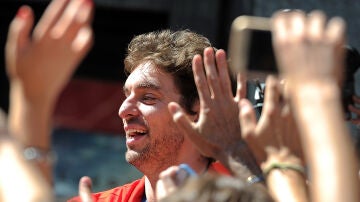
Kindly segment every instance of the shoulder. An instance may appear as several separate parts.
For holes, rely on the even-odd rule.
[[[94,193],[92,196],[94,202],[107,202],[128,201],[137,201],[136,198],[141,198],[144,192],[145,186],[145,179],[144,177],[140,179],[139,179],[127,184],[108,190],[102,192]],[[81,201],[80,197],[77,196],[69,200],[68,202],[79,202]]]

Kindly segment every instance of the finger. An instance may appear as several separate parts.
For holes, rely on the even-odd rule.
[[[314,42],[316,42],[322,40],[324,36],[324,31],[326,19],[326,18],[325,14],[321,11],[317,10],[310,13],[308,19],[306,23],[307,36],[307,40]]]
[[[92,192],[92,182],[90,177],[85,176],[81,178],[79,182],[79,195],[82,201],[83,202],[92,202],[93,200],[91,192]]]
[[[192,122],[185,113],[182,109],[177,103],[173,102],[172,102],[168,104],[168,109],[173,118],[173,121],[178,124],[178,125],[180,129],[185,131],[186,134],[190,134],[194,133],[194,127]]]
[[[264,103],[262,112],[262,116],[267,116],[271,117],[277,113],[280,99],[280,92],[279,92],[277,79],[273,76],[272,77],[271,75],[267,77],[265,87],[266,85],[266,88],[264,98]]]
[[[169,177],[174,178],[174,177],[176,173],[179,169],[179,166],[172,166],[168,168],[160,173],[159,176],[160,180],[162,178]]]
[[[83,58],[84,58],[92,46],[93,44],[93,32],[91,27],[87,26],[88,27],[83,27],[78,33],[72,44],[72,49],[76,54],[78,58],[78,62]]]
[[[271,21],[273,36],[272,34],[273,40],[273,42],[285,42],[287,39],[288,31],[287,24],[288,14],[280,11],[278,11],[272,16]],[[274,43],[274,45],[280,44],[282,43]]]
[[[172,102],[168,104],[169,113],[170,112],[171,113],[174,121],[178,126],[179,130],[182,130],[187,138],[199,149],[199,151],[203,150],[203,145],[206,140],[207,139],[197,132],[195,123],[191,122],[191,121],[177,103]],[[202,155],[212,155],[210,154],[205,154],[205,153]]]
[[[325,36],[330,42],[335,44],[342,43],[345,39],[344,40],[345,35],[346,25],[345,21],[341,18],[339,17],[335,17],[331,19],[330,20],[326,28],[326,36]]]
[[[303,41],[305,36],[306,36],[305,27],[305,13],[304,13],[301,11],[295,11],[297,12],[292,12],[290,20],[291,21],[290,24],[291,24],[289,33],[291,34],[292,40],[296,42],[300,42]]]
[[[195,82],[199,96],[199,99],[202,106],[207,105],[209,102],[211,98],[211,94],[209,88],[206,78],[204,68],[202,57],[199,55],[195,55],[192,61],[192,65],[194,77]]]
[[[175,191],[177,187],[171,175],[175,175],[176,173],[176,171],[170,167],[172,173],[168,174],[169,169],[165,170],[165,175],[164,173],[160,173],[159,179],[156,184],[156,196],[157,200],[164,198],[174,191]]]
[[[12,75],[12,71],[15,69],[9,69],[15,65],[14,62],[17,62],[15,58],[17,57],[18,53],[25,49],[25,48],[30,42],[29,36],[33,25],[34,20],[33,13],[30,7],[26,6],[22,6],[18,11],[17,15],[15,17],[12,21],[9,27],[8,37],[7,40],[5,48],[6,50],[6,56],[7,70],[9,75]]]
[[[264,149],[268,156],[276,155],[277,157],[278,151],[279,153],[278,148],[271,146],[266,146],[265,149]]]
[[[70,41],[72,41],[78,33],[79,29],[88,23],[89,23],[92,15],[92,11],[93,5],[91,0],[79,0],[75,1],[71,1],[70,3],[65,10],[63,15],[61,16],[59,20],[55,25],[51,32],[51,34],[55,39],[62,38],[62,36],[65,40]]]
[[[237,76],[237,90],[235,100],[238,101],[244,98],[246,98],[247,89],[246,84],[246,78],[245,74],[241,73],[238,73]]]
[[[283,12],[276,12],[271,19],[272,39],[272,43],[274,48],[274,52],[276,57],[276,60],[279,65],[279,69],[281,73],[285,73],[289,71],[289,65],[287,64],[292,64],[292,60],[289,58],[284,55],[286,55],[286,51],[292,47],[289,47],[289,43],[290,37],[288,37],[289,33],[289,29],[287,25],[288,23],[288,14]]]
[[[248,137],[254,134],[254,133],[256,126],[256,117],[255,112],[253,108],[251,102],[246,99],[241,99],[239,102],[239,118],[241,129],[241,131],[242,137],[246,139]]]
[[[212,47],[209,47],[204,50],[204,65],[207,78],[208,84],[211,94],[212,98],[214,98],[216,93],[218,96],[222,96],[218,94],[221,93],[221,88],[219,87],[219,83],[218,70],[217,70],[215,57],[214,50]]]
[[[23,24],[18,33],[18,43],[17,49],[19,50],[23,50],[30,42],[30,36],[34,22],[34,16],[33,12],[31,8],[27,6],[22,6],[19,10],[17,16],[22,19]]]
[[[289,149],[285,146],[281,146],[279,151],[279,155],[282,159],[283,158],[287,157],[290,153]]]
[[[345,41],[345,36],[346,24],[344,20],[343,20],[339,17],[335,17],[330,20],[328,24],[326,29],[325,38],[328,44],[332,46],[334,50],[333,56],[335,61],[333,72],[337,80],[340,85],[343,83],[345,59],[345,47],[344,49]]]
[[[33,13],[30,7],[26,6],[21,6],[18,11],[15,17],[11,22],[9,28],[7,39],[7,43],[6,45],[15,50],[19,49],[19,45],[24,43],[30,39],[28,39],[32,24],[33,24]]]
[[[215,55],[216,61],[216,65],[218,69],[220,82],[222,87],[222,92],[224,93],[224,97],[225,96],[232,99],[234,97],[232,92],[231,85],[230,77],[228,69],[228,66],[226,58],[226,54],[224,50],[220,49],[221,50],[216,51]]]
[[[40,19],[37,25],[34,30],[34,39],[37,40],[41,39],[44,35],[48,34],[51,29],[58,20],[59,18],[62,14],[67,5],[70,0],[53,0],[49,5]]]

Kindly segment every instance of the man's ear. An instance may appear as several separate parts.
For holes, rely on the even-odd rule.
[[[200,101],[198,100],[196,100],[193,105],[192,110],[195,114],[190,116],[191,120],[194,122],[198,121],[200,113]]]

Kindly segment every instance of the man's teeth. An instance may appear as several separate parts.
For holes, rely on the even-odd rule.
[[[130,133],[128,134],[135,133],[145,134],[147,132],[144,130],[131,129],[126,132]]]

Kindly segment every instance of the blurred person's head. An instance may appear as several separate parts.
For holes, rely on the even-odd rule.
[[[193,178],[189,178],[186,183],[177,190],[173,192],[169,195],[161,200],[159,202],[194,202],[192,201],[201,202],[225,202],[223,201],[232,202],[273,202],[273,200],[263,185],[255,183],[256,184],[250,184],[241,180],[240,179],[228,176],[208,175],[204,175],[197,177]]]

